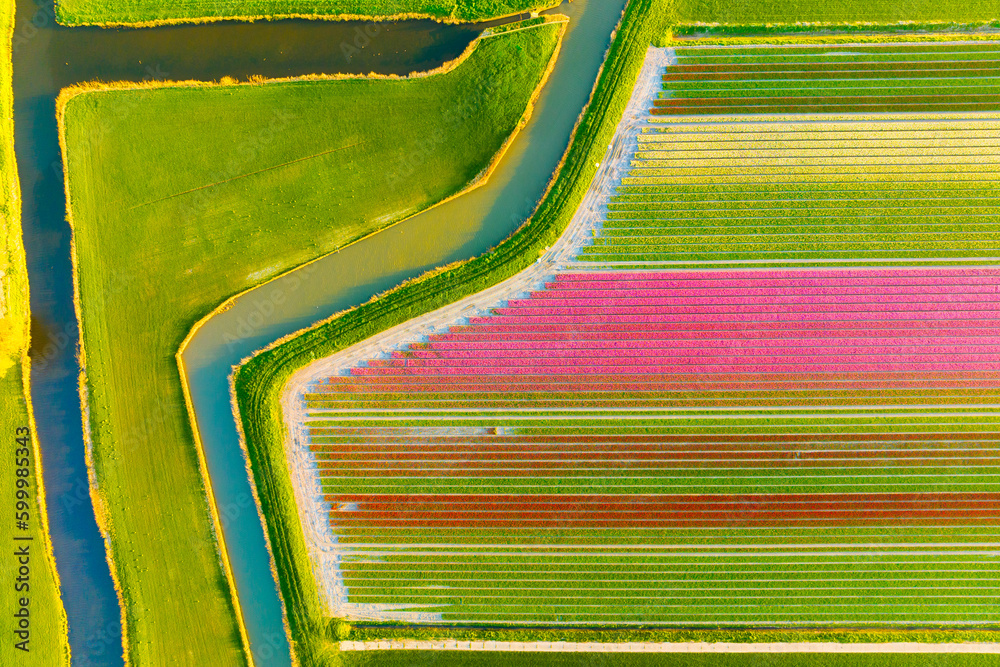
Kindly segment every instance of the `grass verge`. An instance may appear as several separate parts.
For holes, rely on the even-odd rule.
[[[316,79],[234,85],[169,84],[155,88],[86,87],[65,91],[58,104],[74,245],[76,304],[82,335],[83,388],[98,500],[124,604],[129,659],[144,664],[164,655],[181,657],[190,664],[241,664],[246,660],[225,570],[220,564],[212,507],[187,412],[174,354],[192,326],[228,297],[429,207],[480,182],[523,120],[558,47],[562,26],[551,24],[479,40],[459,59],[434,74],[399,78]]]
[[[176,0],[56,0],[56,20],[65,25],[90,25],[144,27],[182,23],[202,23],[227,19],[254,20],[284,18],[382,20],[425,18],[446,22],[484,21],[559,5],[559,0],[335,0],[327,2],[311,0],[200,0],[193,2]]]
[[[14,2],[9,0],[0,6],[0,109],[0,200],[0,373],[0,434],[4,448],[4,463],[0,468],[0,487],[6,501],[0,537],[7,551],[0,569],[3,585],[0,604],[3,616],[3,640],[0,644],[0,665],[51,666],[69,664],[67,623],[49,537],[40,453],[29,393],[29,312],[28,281],[20,222],[20,194],[13,147],[11,42],[14,20]]]

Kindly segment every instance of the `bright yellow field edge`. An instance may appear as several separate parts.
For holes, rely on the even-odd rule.
[[[106,28],[142,28],[188,24],[203,24],[230,21],[253,22],[295,19],[304,20],[385,22],[411,20],[429,20],[444,24],[481,23],[509,18],[525,12],[517,12],[471,21],[449,17],[441,17],[426,13],[411,13],[386,15],[346,14],[321,14],[297,13],[261,15],[215,16],[180,18],[169,18],[137,22],[108,22],[86,23],[65,22],[58,20],[59,24],[71,27],[76,26],[96,26]],[[548,0],[533,11],[539,12],[558,6],[563,0]]]
[[[78,95],[116,90],[146,90],[164,88],[242,86],[300,81],[371,80],[394,80],[426,77],[450,72],[467,60],[480,42],[493,36],[488,31],[474,41],[456,58],[433,69],[402,75],[315,74],[276,78],[254,77],[244,83],[226,77],[219,81],[173,80],[149,80],[137,82],[113,82],[93,81],[68,86],[61,91],[56,101],[56,109],[60,146],[64,161],[67,154],[65,142],[65,110],[68,102]],[[186,409],[195,442],[199,467],[207,493],[213,529],[230,592],[245,655],[249,665],[254,666],[253,658],[222,528],[221,518],[213,490],[190,392],[183,354],[190,342],[204,324],[217,314],[228,310],[240,296],[286,276],[292,272],[414,217],[410,216],[357,238],[331,252],[276,276],[229,298],[196,323],[183,341],[176,355]],[[109,544],[111,530],[102,508],[108,501],[98,489],[95,478],[89,417],[85,350],[81,347],[78,354],[81,371],[78,381],[91,496],[99,528],[105,541],[107,559],[121,609],[122,639],[125,664],[129,666],[128,632],[123,591]],[[563,15],[542,16],[543,21],[529,27],[553,24],[560,24],[557,44],[547,67],[531,96],[521,120],[481,174],[462,190],[412,215],[417,215],[454,199],[484,184],[495,170],[501,159],[532,114],[534,106],[555,66],[569,18]],[[71,244],[74,290],[73,303],[79,327],[83,331],[78,259],[74,235]],[[241,446],[259,518],[265,524],[241,433]],[[277,579],[277,571],[267,531],[264,535],[272,574]],[[285,632],[292,646],[286,610],[282,599],[282,613]],[[70,201],[69,172],[64,174],[65,200]],[[67,206],[67,220],[71,229],[75,229],[71,208]],[[293,649],[292,664],[299,664]]]
[[[18,653],[10,638],[5,638],[0,654],[6,664],[33,665],[68,665],[70,661],[67,618],[60,594],[61,588],[51,544],[41,454],[30,390],[30,359],[28,353],[30,338],[29,287],[21,224],[21,196],[14,152],[12,39],[14,28],[15,1],[7,0],[0,9],[0,24],[3,28],[2,56],[0,60],[0,104],[3,114],[0,142],[0,185],[4,190],[4,207],[10,212],[4,221],[4,252],[10,261],[4,280],[0,280],[0,315],[9,325],[9,331],[15,332],[17,348],[9,351],[14,355],[0,360],[0,391],[11,393],[0,397],[5,403],[17,405],[23,397],[24,408],[5,411],[12,422],[3,426],[27,426],[31,443],[31,454],[34,471],[33,480],[36,490],[31,520],[35,527],[32,531],[40,547],[40,558],[32,559],[36,566],[32,576],[34,606],[32,613],[34,653]],[[56,627],[46,628],[46,634],[55,633],[58,645],[48,651],[39,648],[37,642],[39,624],[52,624]],[[13,480],[14,467],[6,464],[1,475],[6,488]],[[12,542],[14,524],[10,521],[4,523],[7,542]],[[49,605],[44,612],[39,613],[39,604]],[[47,662],[38,662],[39,655],[46,656]],[[5,433],[3,438],[13,437],[15,433]],[[12,614],[14,609],[4,609],[3,613]],[[16,598],[11,585],[8,594]],[[2,370],[10,361],[14,364]],[[50,662],[54,653],[56,663]]]

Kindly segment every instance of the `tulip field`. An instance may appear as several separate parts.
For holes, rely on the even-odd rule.
[[[917,45],[894,44],[808,47],[677,48],[677,64],[663,75],[665,92],[653,102],[652,115],[677,115],[752,113],[813,113],[937,111],[996,111],[1000,85],[1000,47],[991,43],[946,44],[929,43]]]
[[[811,263],[911,259],[1000,258],[995,218],[998,196],[996,173],[1000,165],[1000,118],[987,112],[1000,108],[1000,48],[993,45],[946,45],[807,48],[677,49],[677,65],[664,74],[664,91],[650,109],[656,122],[638,137],[635,155],[618,195],[611,199],[602,236],[581,253],[581,260],[621,266],[697,262],[736,263],[764,260]]]
[[[921,269],[563,274],[539,292],[420,343],[316,384],[308,399],[310,444],[338,543],[346,554],[341,571],[353,603],[438,612],[445,621],[739,623],[996,621],[1000,599],[1000,423],[990,407],[1000,386],[1000,307],[993,301],[1000,285],[1000,269]]]
[[[631,130],[634,151],[603,204],[603,217],[572,260],[532,288],[333,374],[314,378],[301,396],[307,450],[338,556],[339,616],[479,624],[756,625],[986,625],[1000,623],[1000,279],[997,209],[1000,135],[1000,51],[993,46],[932,44],[921,46],[679,48],[645,124]]]

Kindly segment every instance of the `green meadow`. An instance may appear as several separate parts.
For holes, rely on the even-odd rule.
[[[706,0],[675,0],[676,21],[680,23],[717,23],[733,25],[811,22],[859,22],[892,23],[899,21],[944,22],[970,22],[987,21],[1000,18],[1000,7],[992,0],[901,0],[894,2],[887,0]]]
[[[265,18],[291,16],[304,16],[312,18],[362,17],[382,18],[397,17],[424,17],[450,21],[481,21],[558,5],[558,0],[276,0],[197,0],[193,2],[177,0],[63,0],[56,4],[57,20],[66,25],[97,24],[151,24],[169,22],[200,22],[228,18]]]
[[[200,0],[192,3],[181,0],[62,0],[55,5],[58,21],[68,25],[93,24],[144,24],[168,22],[216,20],[222,18],[275,17],[297,15],[318,18],[344,16],[386,17],[405,15],[426,16],[441,20],[478,21],[558,5],[556,0],[354,0]],[[718,23],[732,25],[755,25],[806,22],[845,23],[863,22],[888,23],[903,21],[956,23],[989,21],[1000,18],[1000,10],[994,0],[902,0],[898,2],[855,0],[755,0],[676,0],[668,7],[673,23]]]
[[[48,532],[37,437],[32,419],[27,379],[29,334],[28,282],[21,233],[19,187],[13,146],[11,40],[14,18],[14,2],[9,0],[0,5],[0,33],[3,37],[0,53],[0,187],[0,292],[0,441],[4,457],[0,470],[0,492],[4,499],[4,519],[0,524],[0,537],[5,553],[0,566],[2,622],[0,626],[0,664],[48,667],[69,664],[67,629]],[[28,548],[26,580],[12,552]],[[27,636],[16,636],[14,631],[23,632],[20,619],[27,613]],[[24,519],[26,527],[22,528],[15,522]]]
[[[300,80],[261,84],[69,91],[59,100],[74,253],[93,462],[111,554],[124,598],[128,657],[135,665],[157,662],[159,656],[185,656],[188,664],[240,665],[245,662],[231,594],[220,560],[175,355],[192,326],[230,296],[411,215],[463,190],[487,169],[522,120],[556,50],[563,26],[552,23],[480,40],[462,62],[445,72],[407,79]]]

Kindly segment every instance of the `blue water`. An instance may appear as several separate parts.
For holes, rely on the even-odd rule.
[[[108,567],[104,543],[97,526],[90,498],[78,392],[77,325],[73,305],[72,272],[54,99],[63,86],[92,79],[137,81],[148,78],[213,80],[228,75],[244,78],[254,74],[285,76],[327,71],[403,73],[437,66],[459,55],[482,28],[478,26],[447,26],[427,21],[381,24],[293,21],[245,23],[233,22],[136,30],[60,27],[54,23],[51,0],[39,4],[29,0],[18,2],[14,38],[15,147],[23,199],[22,212],[33,312],[32,395],[38,427],[53,548],[69,625],[69,639],[74,665],[123,665],[120,611]],[[274,630],[280,638],[278,651],[287,655],[287,645],[275,616],[248,611],[249,619],[267,619],[254,625],[256,651]],[[272,664],[263,651],[259,665]],[[368,41],[358,39],[358,31],[367,31]],[[225,496],[227,503],[239,497],[237,492]],[[244,472],[233,472],[246,485]],[[269,608],[277,607],[272,593]],[[222,477],[215,484],[227,488]]]

